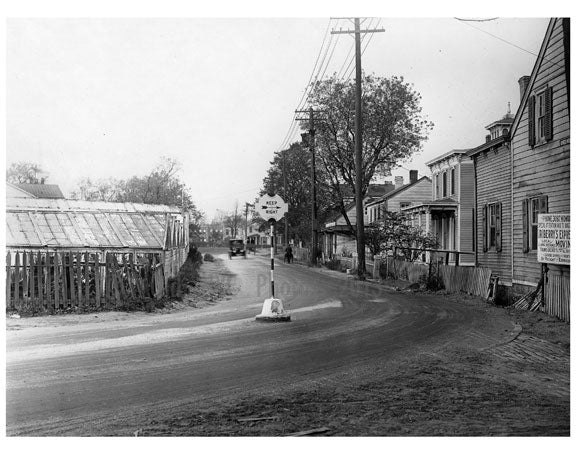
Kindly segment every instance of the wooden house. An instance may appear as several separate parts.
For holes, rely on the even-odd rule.
[[[365,220],[365,224],[375,222],[383,219],[383,213],[387,211],[399,212],[404,208],[421,203],[430,198],[431,186],[431,181],[429,177],[423,177],[419,179],[417,170],[410,170],[410,180],[408,184],[403,184],[403,179],[397,179],[395,189],[376,199],[366,205],[367,216]]]
[[[568,240],[566,247],[558,246],[558,251],[547,258],[539,257],[539,244],[538,223],[539,215],[547,213],[561,215],[569,224],[570,206],[570,121],[569,112],[570,90],[570,18],[551,18],[531,75],[519,80],[524,89],[522,99],[510,131],[511,139],[511,171],[512,281],[514,294],[520,295],[533,291],[541,281],[544,285],[545,311],[569,321],[569,283],[570,269]]]
[[[484,143],[468,152],[474,164],[475,184],[474,249],[477,266],[490,269],[493,275],[498,276],[499,290],[496,298],[503,302],[511,302],[512,273],[511,196],[511,175],[510,128],[513,122],[514,117],[510,111],[501,118],[485,127],[489,132]]]
[[[175,277],[187,257],[189,246],[189,219],[176,207],[130,203],[92,202],[60,199],[23,198],[8,198],[6,202],[6,275],[6,305],[17,310],[22,307],[54,310],[91,305],[98,307],[109,303],[119,304],[131,299],[159,298],[165,295],[169,279]]]
[[[440,250],[459,251],[459,259],[455,255],[451,256],[462,265],[474,265],[473,244],[473,231],[472,224],[474,205],[474,177],[472,160],[466,154],[468,150],[460,149],[454,149],[426,163],[430,168],[432,176],[431,192],[432,200],[405,207],[401,210],[412,218],[412,222],[424,227],[425,233],[432,233],[438,238]]]
[[[348,225],[343,214],[339,213],[335,213],[327,219],[321,232],[322,239],[318,242],[322,244],[323,253],[325,258],[331,258],[334,254],[355,255],[357,252],[356,239],[353,231]],[[394,190],[395,186],[388,182],[381,184],[370,184],[363,201],[365,225],[367,223],[368,209],[368,205],[385,194]],[[356,206],[353,196],[350,194],[345,200],[345,210],[350,223],[354,228],[356,224]]]

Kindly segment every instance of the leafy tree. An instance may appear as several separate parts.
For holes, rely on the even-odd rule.
[[[287,217],[290,237],[298,241],[309,242],[311,235],[311,208],[312,198],[311,175],[311,152],[299,142],[295,142],[286,149],[275,153],[263,183],[263,187],[259,195],[271,193],[280,195],[289,207]],[[327,214],[333,206],[330,199],[322,189],[320,184],[323,179],[321,169],[317,169],[317,218],[319,223],[323,222]],[[277,224],[277,233],[284,234],[284,222],[282,221]],[[284,177],[286,177],[286,189],[284,185]]]
[[[409,224],[407,216],[401,212],[397,212],[385,211],[382,220],[367,225],[365,229],[365,234],[366,244],[369,248],[372,255],[377,255],[383,252],[387,253],[396,251],[396,247],[407,261],[412,261],[416,260],[424,249],[433,249],[438,247],[438,241],[435,236],[425,233],[418,227],[413,226]]]
[[[78,183],[78,189],[72,191],[71,196],[74,199],[78,199],[92,201],[117,201],[121,196],[121,188],[120,184],[121,182],[113,178],[95,180],[95,182],[89,178],[81,178]]]
[[[362,180],[361,195],[365,196],[370,182],[378,175],[388,175],[393,168],[420,150],[434,124],[422,117],[420,104],[421,96],[401,77],[384,78],[373,75],[363,75],[362,115],[363,133],[362,168]],[[324,184],[350,228],[355,231],[346,214],[345,205],[346,194],[355,193],[356,188],[355,153],[355,88],[354,81],[342,81],[334,76],[325,80],[317,82],[311,91],[310,104],[315,110],[321,111],[324,119],[316,123],[316,144],[319,166],[323,168]]]
[[[190,215],[190,237],[192,238],[198,235],[200,227],[204,215],[194,204],[188,189],[180,179],[177,174],[180,169],[180,164],[177,160],[167,157],[161,157],[158,165],[148,174],[144,176],[134,176],[126,180],[104,179],[93,181],[88,178],[82,178],[78,183],[78,189],[73,192],[73,197],[83,200],[158,204],[177,206]]]
[[[232,238],[237,238],[241,231],[242,227],[244,223],[243,221],[244,217],[239,211],[238,202],[236,202],[234,210],[227,214],[224,218],[224,226],[230,229],[230,234]]]
[[[10,166],[6,171],[6,181],[13,184],[19,184],[23,183],[36,184],[43,183],[46,179],[45,173],[42,169],[39,164],[31,162],[20,161],[10,165]]]

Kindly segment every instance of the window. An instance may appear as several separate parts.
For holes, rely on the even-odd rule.
[[[437,174],[434,176],[435,182],[435,199],[439,199],[440,198],[439,181],[439,174]]]
[[[447,197],[447,174],[445,170],[442,174],[442,191],[443,197]]]
[[[538,240],[538,214],[548,212],[548,205],[547,196],[539,196],[526,199],[523,202],[523,251],[526,252],[537,250]]]
[[[411,203],[409,202],[400,202],[400,209],[405,208],[411,205]]]
[[[529,143],[531,147],[551,140],[553,135],[552,126],[552,88],[549,87],[531,96],[528,101],[528,123]]]
[[[502,222],[501,215],[502,209],[502,205],[499,201],[498,203],[484,205],[483,210],[483,248],[484,252],[493,249],[500,253],[502,249],[501,232]]]
[[[451,194],[454,195],[455,195],[456,191],[456,170],[457,169],[453,168],[451,170]]]

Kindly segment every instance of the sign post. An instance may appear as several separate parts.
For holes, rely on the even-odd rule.
[[[287,211],[287,205],[279,195],[265,195],[255,202],[256,210],[261,217],[270,223],[270,257],[271,261],[270,276],[271,297],[265,300],[261,314],[256,316],[256,321],[270,321],[274,322],[281,321],[291,321],[290,315],[284,311],[282,301],[275,297],[274,280],[274,227],[276,222],[284,216]]]

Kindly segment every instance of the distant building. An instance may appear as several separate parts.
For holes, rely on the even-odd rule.
[[[7,197],[16,197],[54,199],[63,199],[65,198],[59,186],[55,184],[33,184],[25,183],[13,184],[7,183]]]
[[[403,209],[413,205],[419,204],[429,199],[431,191],[431,179],[427,177],[418,178],[418,170],[410,170],[410,182],[405,185],[402,177],[396,177],[395,182],[394,189],[382,196],[366,204],[367,216],[365,220],[365,225],[376,221],[383,220],[383,215],[386,211],[399,212]]]
[[[327,219],[322,231],[323,237],[323,249],[326,258],[332,257],[333,254],[357,254],[356,240],[353,230],[349,227],[343,214],[341,213],[335,213]],[[369,206],[376,201],[388,194],[399,190],[403,183],[401,179],[397,178],[396,183],[397,187],[389,181],[382,184],[370,184],[363,202],[365,225],[370,215],[369,212]],[[346,214],[353,228],[356,224],[356,208],[354,197],[351,195],[344,200],[348,202],[345,207]],[[417,173],[412,173],[413,177],[417,178]]]
[[[468,150],[462,149],[455,149],[428,162],[432,175],[432,200],[406,207],[402,211],[412,217],[412,223],[423,227],[424,233],[430,233],[436,236],[439,242],[439,249],[446,250],[470,253],[462,254],[459,260],[462,265],[474,265],[473,240],[474,183],[473,162],[466,154]]]

